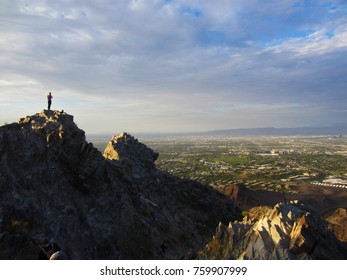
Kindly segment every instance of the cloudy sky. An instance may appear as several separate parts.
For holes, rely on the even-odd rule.
[[[346,123],[347,117],[347,0],[220,0],[216,1],[188,0],[71,0],[50,1],[40,0],[0,0],[0,125],[17,121],[20,117],[40,112],[47,106],[46,95],[50,90],[54,96],[52,109],[63,110],[75,116],[76,123],[88,133],[149,132],[180,132],[235,128],[268,127],[292,127]]]

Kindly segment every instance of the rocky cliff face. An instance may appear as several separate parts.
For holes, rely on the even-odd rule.
[[[203,251],[199,252],[199,259],[310,259],[347,259],[347,250],[346,243],[339,242],[336,238],[329,230],[325,222],[296,201],[288,203],[279,203],[273,208],[263,206],[252,208],[242,222],[229,223],[228,227],[220,223],[215,234]]]
[[[0,259],[37,259],[38,253],[37,242],[45,238],[54,239],[71,259],[159,259],[163,257],[160,247],[164,241],[168,247],[165,257],[169,259],[188,258],[188,251],[191,256],[206,244],[219,222],[226,223],[241,218],[240,210],[233,202],[211,188],[193,181],[179,179],[156,169],[154,162],[158,155],[130,135],[125,133],[112,138],[103,155],[95,149],[91,143],[86,142],[84,131],[77,127],[72,116],[62,112],[46,110],[35,115],[20,119],[19,122],[0,127]]]

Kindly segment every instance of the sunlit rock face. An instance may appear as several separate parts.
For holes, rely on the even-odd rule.
[[[200,259],[347,259],[347,249],[346,244],[339,241],[335,237],[328,229],[327,225],[323,220],[307,209],[297,201],[293,201],[289,203],[279,203],[272,208],[264,206],[256,207],[251,209],[244,218],[242,222],[235,222],[228,225],[219,224],[215,234],[212,239],[199,254]]]
[[[112,160],[119,161],[121,165],[125,168],[126,173],[130,176],[139,180],[144,180],[146,176],[150,175],[154,172],[156,168],[154,162],[158,158],[159,154],[154,151],[138,141],[136,138],[127,133],[124,132],[120,134],[112,137],[107,146],[103,154],[105,158]]]

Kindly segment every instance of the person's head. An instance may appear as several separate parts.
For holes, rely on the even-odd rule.
[[[51,92],[49,92],[49,95],[51,95]]]
[[[50,256],[50,260],[68,260],[68,258],[66,254],[62,251],[58,251],[54,253],[53,253],[51,257]]]

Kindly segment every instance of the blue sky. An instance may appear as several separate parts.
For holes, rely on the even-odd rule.
[[[243,0],[218,1],[184,0],[118,0],[87,1],[1,0],[0,5],[0,124],[15,122],[21,117],[34,114],[46,107],[46,96],[49,90],[54,96],[52,109],[64,110],[74,116],[78,125],[88,133],[151,132],[180,132],[235,128],[268,127],[291,127],[347,123],[347,1]]]

